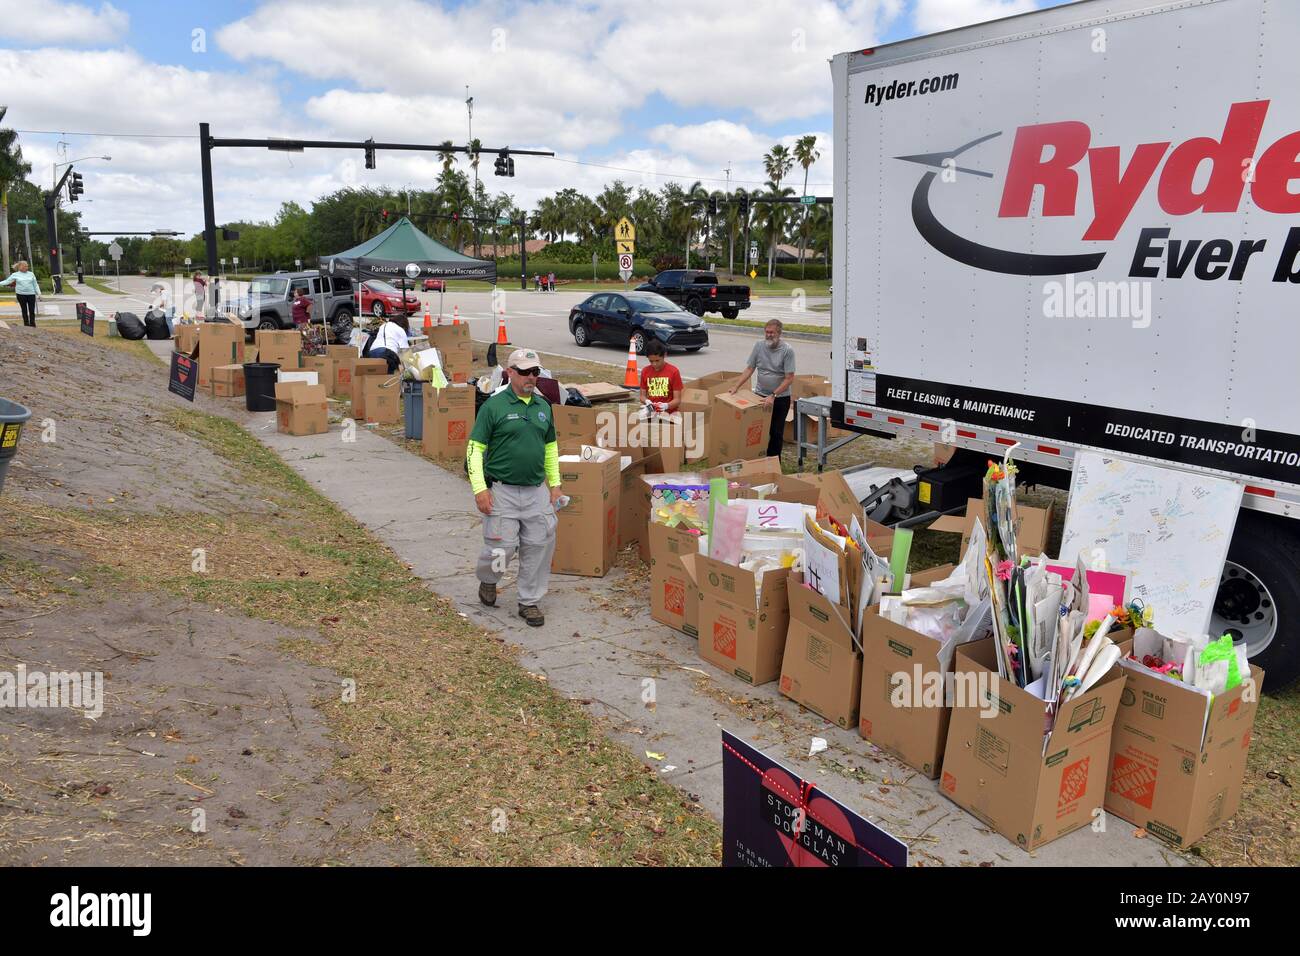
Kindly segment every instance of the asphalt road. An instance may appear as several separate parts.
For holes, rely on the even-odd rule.
[[[607,345],[578,348],[567,328],[569,309],[592,293],[570,292],[542,293],[515,289],[504,293],[496,302],[504,308],[508,335],[513,346],[579,358],[586,361],[607,363],[621,370],[626,364],[626,349]],[[668,359],[679,367],[685,378],[695,378],[716,371],[742,369],[755,341],[761,338],[761,330],[725,330],[711,325],[709,346],[694,355],[675,350]],[[497,320],[490,292],[421,293],[436,322],[440,303],[445,321],[450,321],[455,312],[470,324],[472,337],[481,341],[495,341]],[[127,309],[141,314],[148,308],[151,277],[122,276],[123,295],[106,294],[68,282],[64,290],[73,293],[51,300],[60,307],[64,319],[74,318],[73,302],[85,301],[102,314]],[[827,324],[828,312],[795,312],[790,298],[759,298],[741,317],[754,320],[774,318],[804,324]],[[797,371],[808,374],[830,373],[830,342],[788,339],[796,354]],[[234,296],[244,291],[228,282],[225,295]],[[412,317],[412,328],[420,326],[423,317]],[[807,305],[828,301],[824,298],[807,300]],[[193,291],[187,281],[183,286],[187,294]]]

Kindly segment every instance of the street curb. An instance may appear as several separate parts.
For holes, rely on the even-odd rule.
[[[762,337],[764,329],[760,328],[725,326],[716,326],[711,324],[709,329],[710,333],[719,332],[726,334],[732,334],[747,335],[751,337]],[[804,341],[825,342],[829,343],[831,339],[830,333],[822,334],[782,331],[782,339],[794,339]]]

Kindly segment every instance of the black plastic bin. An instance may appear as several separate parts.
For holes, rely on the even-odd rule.
[[[415,440],[422,440],[423,430],[423,381],[402,380],[401,387],[404,405],[404,435],[406,439]]]
[[[275,387],[278,371],[280,367],[278,363],[269,363],[254,362],[243,364],[246,394],[246,409],[250,412],[272,412],[276,411],[275,398]]]
[[[2,491],[9,464],[17,452],[18,443],[24,424],[31,418],[31,411],[25,406],[0,397],[0,491]]]

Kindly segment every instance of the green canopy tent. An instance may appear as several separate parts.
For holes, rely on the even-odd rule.
[[[402,217],[399,221],[377,235],[348,250],[320,258],[319,271],[323,274],[353,276],[357,285],[369,279],[381,279],[400,286],[404,295],[408,283],[418,283],[427,278],[483,280],[495,284],[497,278],[495,261],[477,259],[455,252],[425,234],[406,217]]]

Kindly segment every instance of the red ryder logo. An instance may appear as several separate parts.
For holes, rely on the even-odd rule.
[[[1256,207],[1280,215],[1300,214],[1300,194],[1289,192],[1289,183],[1300,178],[1300,131],[1288,134],[1267,147],[1255,164],[1254,159],[1270,100],[1233,104],[1220,137],[1198,136],[1171,148],[1169,140],[1139,144],[1125,162],[1121,146],[1092,146],[1092,131],[1086,123],[1073,121],[1022,127],[1016,132],[999,212],[1000,218],[1028,217],[1035,187],[1043,186],[1043,216],[1076,216],[1081,171],[1086,168],[1091,184],[1093,216],[1083,240],[1114,240],[1143,193],[1154,180],[1161,210],[1178,217],[1197,212],[1222,213],[1238,211],[1247,184]],[[1200,191],[1193,186],[1199,169],[1209,162],[1209,177]]]

